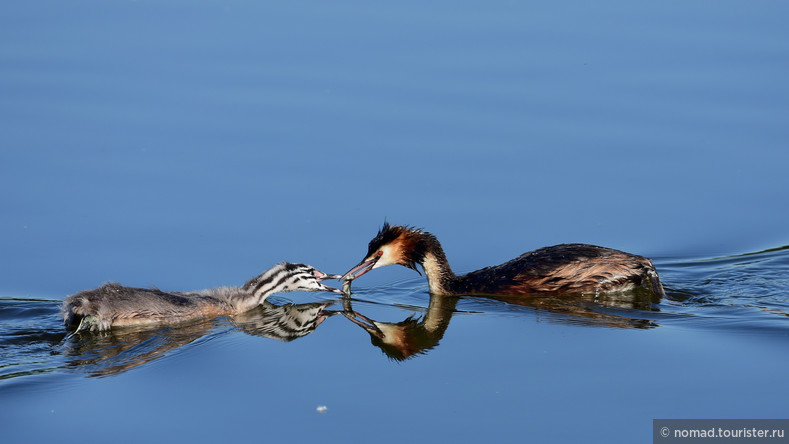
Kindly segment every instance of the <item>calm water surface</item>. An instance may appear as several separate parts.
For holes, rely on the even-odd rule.
[[[181,441],[349,441],[648,442],[653,418],[787,418],[789,329],[789,181],[785,171],[789,161],[789,34],[785,2],[664,2],[655,5],[561,2],[545,5],[511,2],[372,5],[341,3],[86,2],[13,2],[0,6],[0,390],[0,426],[7,442],[169,439]],[[464,272],[502,262],[534,248],[564,242],[596,243],[652,257],[669,292],[663,301],[641,294],[578,298],[430,298],[424,278],[400,266],[377,270],[354,282],[353,300],[342,302],[329,293],[280,294],[247,314],[168,327],[69,336],[57,314],[65,296],[109,281],[178,291],[239,284],[282,260],[307,262],[326,272],[342,273],[358,262],[383,219],[430,230],[441,240],[455,271]],[[400,341],[380,341],[368,332],[372,324]],[[346,307],[359,314],[353,321],[340,313]]]

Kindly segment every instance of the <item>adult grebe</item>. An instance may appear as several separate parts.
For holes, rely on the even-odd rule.
[[[501,265],[489,267],[460,276],[455,275],[451,269],[441,245],[435,236],[419,229],[403,226],[393,226],[385,223],[376,236],[370,241],[368,251],[364,259],[342,277],[345,281],[354,279],[375,268],[393,264],[399,264],[418,271],[415,264],[421,265],[425,272],[431,293],[441,295],[511,295],[541,293],[565,293],[570,294],[626,291],[647,284],[656,296],[662,297],[664,292],[657,273],[651,261],[647,258],[612,249],[586,244],[565,244],[543,248],[526,253]]]
[[[165,292],[160,290],[125,287],[115,283],[108,283],[96,289],[83,291],[67,297],[63,304],[62,315],[67,327],[76,326],[77,331],[84,330],[102,331],[117,326],[178,322],[205,316],[233,315],[247,311],[259,305],[272,293],[294,291],[329,291],[343,294],[341,290],[326,286],[320,282],[327,279],[337,279],[342,276],[325,274],[308,265],[288,263],[280,263],[258,276],[248,281],[241,287],[223,287],[192,292]]]

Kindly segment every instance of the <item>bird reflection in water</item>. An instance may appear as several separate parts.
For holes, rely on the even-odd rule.
[[[81,332],[66,338],[64,355],[68,358],[67,367],[87,372],[91,376],[103,376],[116,374],[153,361],[166,355],[170,351],[202,339],[209,339],[214,335],[234,328],[251,335],[289,342],[313,333],[324,320],[338,313],[326,310],[334,301],[316,303],[296,304],[289,303],[278,305],[266,300],[258,307],[232,317],[199,320],[161,328],[129,327],[100,332]]]
[[[350,297],[346,297],[343,302],[344,306],[343,313],[348,320],[361,327],[370,334],[372,344],[381,349],[386,355],[395,360],[402,361],[425,353],[438,345],[449,325],[450,320],[455,311],[458,297],[431,297],[428,308],[423,316],[416,320],[413,315],[398,323],[381,322],[375,321],[353,310]]]
[[[486,298],[507,303],[511,307],[529,308],[552,314],[550,320],[559,323],[597,327],[630,328],[647,329],[659,326],[651,317],[650,312],[659,312],[658,305],[661,298],[648,289],[642,288],[636,288],[625,292],[598,294],[551,294],[504,296],[486,296]]]
[[[656,305],[661,299],[648,289],[635,289],[627,292],[598,295],[585,295],[547,294],[510,296],[444,296],[431,294],[428,307],[423,316],[417,318],[413,315],[400,322],[384,322],[373,320],[353,309],[350,296],[344,298],[343,316],[362,328],[370,335],[372,344],[379,348],[391,359],[402,361],[424,354],[438,346],[446,331],[460,301],[482,304],[504,302],[500,308],[508,312],[527,309],[550,314],[550,322],[597,327],[650,329],[659,326],[655,321],[648,319],[648,312],[658,311]],[[349,290],[350,286],[346,284],[345,289]],[[491,310],[488,304],[485,311]]]
[[[246,312],[234,317],[233,322],[236,328],[251,335],[258,336],[289,342],[312,333],[322,323],[328,318],[338,313],[326,310],[333,302],[308,303],[295,305],[290,303],[282,305],[277,305],[265,300],[258,309]]]

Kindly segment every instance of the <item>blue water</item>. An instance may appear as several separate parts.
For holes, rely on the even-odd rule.
[[[5,2],[0,8],[0,427],[7,442],[173,439],[180,441],[375,441],[647,442],[654,418],[786,418],[789,359],[789,177],[789,82],[789,7],[783,2],[555,2],[543,5],[517,2],[360,4],[348,2],[43,2]],[[596,243],[653,258],[669,297],[589,298],[501,301],[478,298],[431,300],[424,278],[400,266],[377,269],[354,282],[353,309],[370,320],[408,332],[416,341],[410,357],[396,356],[341,314],[330,316],[315,329],[291,338],[273,326],[285,315],[322,303],[330,315],[344,307],[331,293],[287,293],[239,319],[219,318],[182,326],[69,337],[57,315],[65,296],[109,282],[179,291],[240,284],[282,260],[307,262],[328,273],[343,273],[360,260],[383,220],[422,227],[438,235],[457,273],[497,264],[537,247],[565,242]]]

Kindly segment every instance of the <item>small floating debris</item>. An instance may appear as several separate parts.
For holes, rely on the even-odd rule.
[[[327,413],[328,409],[327,406],[323,405],[321,405],[316,408],[317,413],[322,414],[323,414]]]

